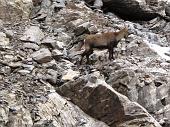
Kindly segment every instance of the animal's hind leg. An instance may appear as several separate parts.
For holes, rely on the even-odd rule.
[[[110,45],[108,51],[109,49],[109,57],[110,61],[112,59],[114,59],[113,54],[113,47],[114,46]]]
[[[92,48],[91,50],[88,51],[86,55],[87,62],[85,63],[89,64],[89,57],[93,52]]]
[[[81,64],[82,64],[83,59],[87,52],[86,49],[81,55],[80,65]]]

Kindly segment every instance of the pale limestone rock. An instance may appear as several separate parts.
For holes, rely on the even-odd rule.
[[[74,71],[70,69],[68,69],[68,70],[64,72],[67,74],[63,75],[62,80],[69,80],[73,81],[75,77],[77,77],[81,74],[77,71]]]
[[[38,26],[31,26],[28,28],[26,28],[26,30],[23,35],[20,39],[20,40],[24,41],[28,41],[36,43],[40,43],[40,41],[44,38],[44,34]]]
[[[9,38],[7,38],[5,33],[1,32],[0,33],[0,46],[5,46],[9,45]]]

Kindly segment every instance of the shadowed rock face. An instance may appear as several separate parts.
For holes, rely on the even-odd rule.
[[[165,10],[165,12],[167,16],[170,16],[170,2],[166,5]]]
[[[140,126],[140,123],[145,123],[146,126],[150,126],[161,127],[148,112],[138,104],[129,100],[128,98],[122,95],[117,92],[110,86],[104,81],[98,72],[94,72],[94,74],[91,74],[88,80],[90,81],[85,81],[82,77],[82,80],[81,78],[73,82],[69,82],[65,84],[56,90],[60,93],[60,94],[70,98],[72,102],[79,106],[85,112],[91,116],[97,119],[106,123],[111,127],[119,127],[136,126],[136,127]]]
[[[102,9],[106,12],[113,12],[120,17],[126,20],[140,20],[147,21],[157,17],[158,15],[155,11],[151,10],[146,4],[145,1],[138,2],[138,0],[103,0],[103,5]],[[87,3],[91,4],[92,2],[92,0],[86,0]]]

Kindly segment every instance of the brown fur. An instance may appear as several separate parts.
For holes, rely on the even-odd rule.
[[[118,42],[123,38],[126,38],[128,35],[128,30],[125,26],[125,28],[117,32],[109,32],[100,34],[88,35],[86,37],[84,41],[84,43],[83,42],[80,47],[84,46],[83,45],[83,43],[85,47],[85,51],[80,55],[82,56],[80,62],[81,65],[84,56],[86,56],[87,62],[88,64],[89,62],[89,57],[93,52],[94,48],[103,49],[108,49],[109,53],[109,60],[114,59],[113,56],[113,48],[117,47]]]

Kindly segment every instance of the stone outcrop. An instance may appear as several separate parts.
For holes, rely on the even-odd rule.
[[[158,17],[164,18],[165,20],[170,21],[170,18],[162,16],[158,13],[158,9],[154,10],[154,9],[149,7],[147,4],[152,5],[156,5],[157,7],[156,1],[152,0],[148,1],[142,0],[103,0],[103,5],[102,9],[106,12],[112,12],[116,14],[122,18],[126,20],[150,20],[155,18]],[[94,2],[94,0],[84,0],[89,4]]]
[[[138,104],[134,102],[132,102],[126,97],[122,95],[117,92],[102,79],[102,77],[99,72],[94,72],[93,74],[89,75],[88,80],[83,80],[86,78],[80,78],[77,80],[73,82],[69,82],[58,88],[57,90],[60,94],[65,96],[71,99],[73,103],[77,105],[84,111],[91,116],[106,123],[111,127],[121,127],[134,126],[138,127],[142,123],[146,126],[150,126],[161,127],[147,111]]]

